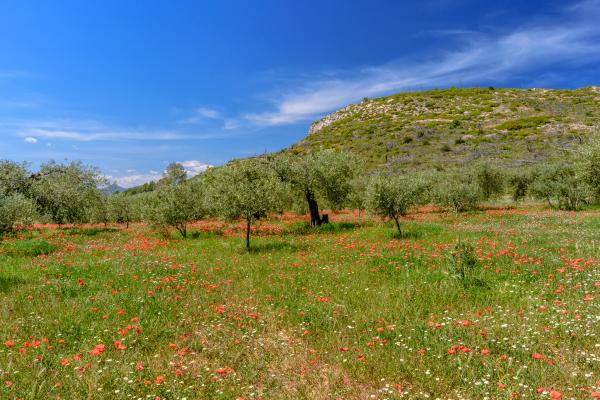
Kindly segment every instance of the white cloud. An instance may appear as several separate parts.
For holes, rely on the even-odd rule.
[[[115,182],[118,185],[125,188],[129,188],[141,185],[148,182],[158,180],[163,176],[155,171],[151,171],[146,174],[135,174],[117,177],[113,176],[106,176],[107,180],[111,182]]]
[[[348,73],[351,77],[310,81],[298,88],[272,96],[275,109],[269,112],[247,114],[242,117],[259,126],[284,125],[308,120],[363,98],[384,95],[392,92],[458,85],[469,85],[505,82],[516,75],[558,65],[563,67],[580,66],[600,61],[600,0],[588,0],[564,9],[560,19],[544,20],[499,34],[461,31],[459,36],[461,45],[458,49],[446,52],[430,59],[407,62],[401,60]]]
[[[205,171],[209,168],[213,167],[214,166],[204,163],[203,163],[197,160],[190,160],[188,161],[183,161],[179,163],[184,167],[184,168],[188,175],[188,177],[194,176]]]
[[[122,176],[106,176],[107,180],[111,182],[116,182],[120,187],[129,188],[142,185],[143,184],[152,181],[156,181],[162,178],[163,174],[155,170],[151,170],[146,173],[138,173]],[[179,163],[183,166],[189,178],[205,171],[213,166],[209,164],[203,163],[197,160],[180,161]],[[136,172],[136,169],[128,169],[127,173]]]
[[[38,141],[39,140],[34,137],[25,137],[24,141],[28,143],[34,144],[38,142]]]

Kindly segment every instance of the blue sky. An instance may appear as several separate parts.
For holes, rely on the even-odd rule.
[[[182,161],[191,173],[240,157],[281,149],[303,138],[312,120],[353,101],[400,91],[454,86],[543,87],[571,88],[600,84],[600,0],[568,1],[482,1],[452,0],[410,1],[354,0],[252,1],[54,1],[0,0],[0,158],[29,161],[34,168],[47,159],[78,159],[101,168],[103,173],[127,187],[158,177],[169,161]]]

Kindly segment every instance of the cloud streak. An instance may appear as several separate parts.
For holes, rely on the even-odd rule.
[[[33,139],[38,140],[60,140],[76,142],[111,141],[167,141],[200,140],[220,137],[220,134],[206,133],[187,133],[175,131],[163,130],[159,131],[139,129],[128,129],[124,130],[108,127],[97,121],[91,120],[58,120],[32,121],[6,120],[0,121],[0,126],[3,130],[15,132],[19,136],[31,143]]]
[[[384,65],[376,66],[349,73],[349,78],[318,80],[306,83],[297,89],[273,95],[274,110],[266,112],[245,114],[242,118],[260,126],[272,126],[290,124],[308,120],[366,97],[378,96],[400,91],[457,85],[468,85],[501,83],[516,75],[558,65],[567,67],[587,65],[600,62],[600,0],[587,0],[562,10],[561,18],[540,20],[531,24],[498,34],[461,31],[459,45],[453,51],[449,50],[433,58],[409,62],[395,61]]]

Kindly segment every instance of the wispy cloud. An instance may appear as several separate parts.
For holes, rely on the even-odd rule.
[[[207,120],[221,119],[221,113],[213,108],[205,107],[199,107],[194,109],[191,115],[188,117],[179,121],[180,124],[197,124]]]
[[[363,98],[387,94],[391,92],[457,85],[500,84],[519,74],[531,72],[553,66],[571,67],[600,62],[600,0],[587,0],[576,4],[562,10],[560,17],[540,19],[533,23],[500,33],[493,33],[461,31],[459,36],[453,32],[447,33],[460,40],[457,47],[426,60],[400,61],[347,72],[350,77],[310,81],[292,90],[281,92],[273,96],[274,111],[245,114],[244,119],[260,126],[284,125],[312,119],[322,114]]]
[[[198,140],[220,137],[220,133],[193,133],[164,130],[126,129],[117,129],[106,126],[100,122],[93,120],[71,120],[57,119],[53,120],[29,121],[25,120],[0,120],[0,130],[15,132],[18,136],[31,139],[60,140],[76,142],[111,141],[165,141]]]

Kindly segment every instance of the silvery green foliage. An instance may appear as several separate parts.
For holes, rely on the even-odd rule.
[[[111,222],[130,224],[129,223],[137,219],[136,216],[136,206],[137,196],[128,195],[121,193],[117,193],[108,197],[108,209]]]
[[[161,184],[171,186],[176,186],[186,181],[187,177],[187,173],[181,163],[173,162],[166,167],[163,177],[159,182]]]
[[[211,207],[216,215],[229,220],[243,219],[246,223],[246,245],[249,250],[249,236],[251,223],[266,216],[271,212],[277,210],[281,199],[281,184],[276,178],[272,169],[267,166],[264,161],[256,159],[248,159],[231,163],[223,167],[209,170],[204,177],[209,188],[209,196]]]
[[[8,196],[19,193],[25,196],[29,196],[31,191],[31,185],[30,174],[25,163],[21,164],[6,160],[0,160],[0,197],[4,196]]]
[[[530,191],[530,187],[534,178],[534,175],[531,170],[521,168],[515,171],[511,171],[511,172],[508,178],[508,183],[510,188],[511,196],[514,202],[517,202],[526,198]]]
[[[98,191],[94,196],[90,198],[90,204],[87,208],[88,216],[87,221],[94,223],[99,223],[108,224],[111,220],[111,216],[109,206],[108,196],[100,191]]]
[[[0,233],[12,232],[17,229],[28,227],[34,220],[36,216],[36,210],[35,203],[21,194],[18,193],[7,196],[0,196]]]
[[[474,174],[477,182],[480,187],[482,196],[482,200],[488,200],[502,194],[504,190],[504,186],[505,176],[501,170],[489,164],[485,163],[475,167]]]
[[[595,137],[588,145],[584,146],[580,159],[579,167],[582,178],[589,187],[595,201],[600,202],[600,137]],[[600,130],[598,130],[597,136],[600,134]]]
[[[207,210],[205,204],[205,192],[200,180],[185,182],[176,186],[163,186],[151,195],[147,196],[148,203],[144,211],[144,220],[157,227],[165,229],[174,228],[181,234],[183,238],[187,238],[187,229],[188,223],[204,218],[207,214]]]
[[[106,182],[96,168],[86,166],[79,162],[61,164],[51,161],[42,165],[38,173],[34,174],[32,188],[40,213],[48,217],[54,222],[59,224],[66,223],[77,223],[86,222],[89,217],[89,208],[94,206],[95,202],[101,194],[98,187]]]
[[[397,176],[386,174],[381,174],[371,178],[367,187],[366,203],[371,211],[379,216],[393,219],[400,234],[401,232],[399,218],[407,214],[408,210],[415,205],[422,204],[427,187],[423,181],[417,177],[405,176]]]
[[[304,154],[298,156],[294,155],[281,154],[272,159],[271,164],[282,181],[290,184],[291,188],[303,196],[308,192],[312,192],[318,200],[325,201],[331,208],[340,208],[344,206],[347,199],[352,190],[352,180],[356,174],[357,162],[356,158],[351,154],[332,150],[323,150],[312,153]]]
[[[478,183],[466,176],[453,175],[449,174],[441,174],[435,186],[433,197],[435,204],[449,209],[457,213],[476,209],[483,196],[481,188]]]
[[[574,165],[566,163],[554,164],[556,165],[541,166],[536,169],[535,176],[531,189],[533,196],[541,200],[545,200],[551,207],[560,209],[571,210],[579,210],[585,203],[590,194],[590,190],[585,181],[578,176],[578,172]]]

